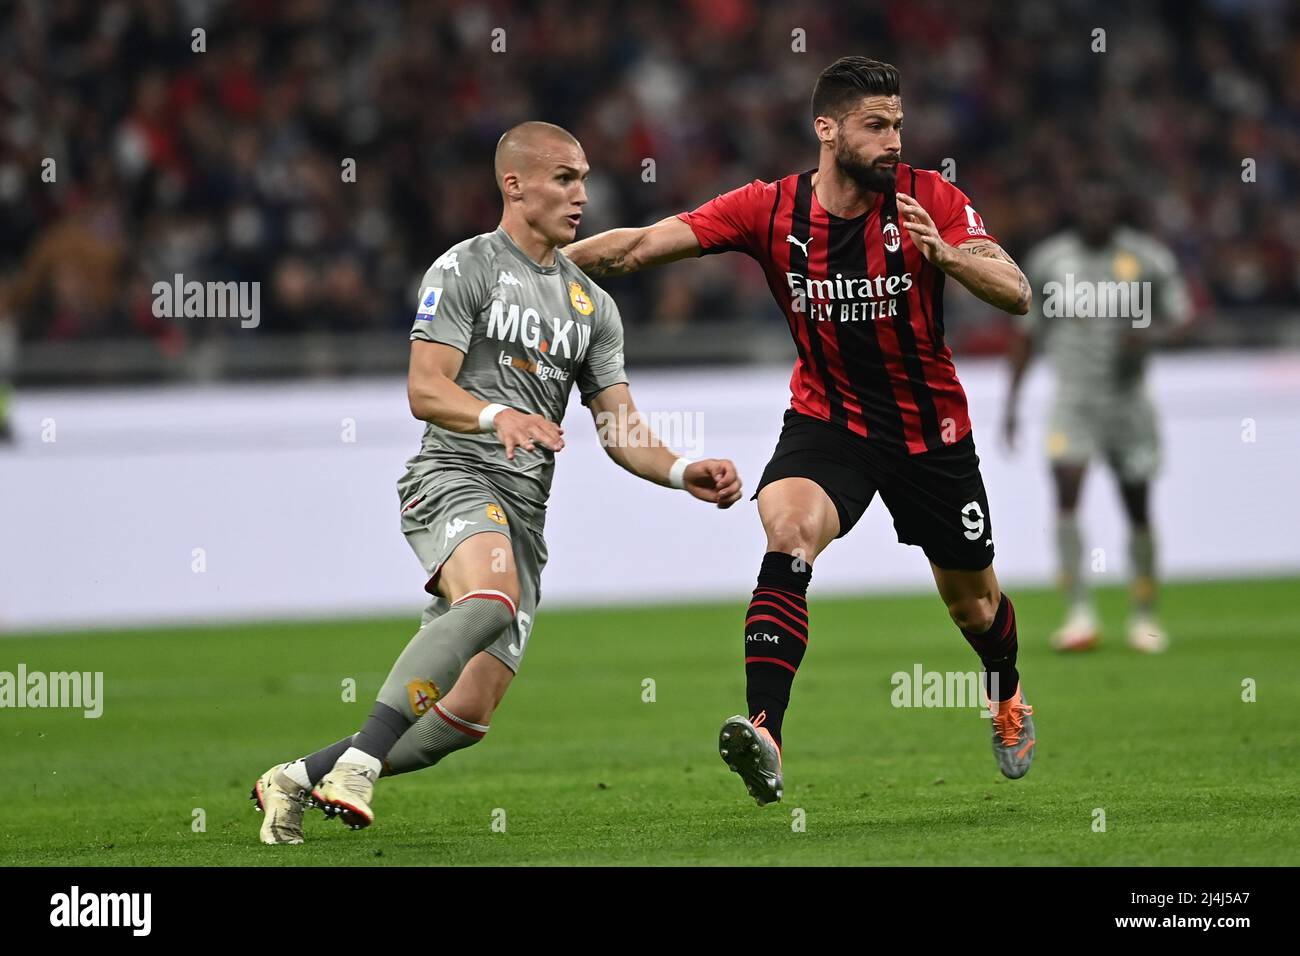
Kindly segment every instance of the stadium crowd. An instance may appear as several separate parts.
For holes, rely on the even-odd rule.
[[[920,0],[899,4],[689,0],[641,5],[592,0],[548,0],[536,3],[291,0],[285,3],[53,0],[7,4],[0,16],[0,102],[0,315],[16,323],[24,341],[151,336],[166,350],[240,325],[154,318],[151,287],[178,274],[202,280],[256,280],[262,282],[262,334],[407,328],[421,272],[450,244],[495,226],[500,209],[489,160],[500,132],[523,119],[542,118],[567,126],[581,139],[593,168],[582,235],[618,225],[637,225],[692,207],[734,186],[811,167],[817,161],[807,103],[815,74],[839,54],[862,53],[897,63],[904,80],[904,160],[930,169],[953,161],[957,181],[1013,256],[1061,226],[1073,183],[1087,164],[1105,164],[1132,193],[1129,215],[1175,248],[1202,300],[1223,306],[1300,304],[1300,9],[1281,0],[1005,3],[994,0]],[[609,283],[629,324],[700,322],[725,317],[781,322],[755,264],[724,255],[692,268],[671,268]],[[974,344],[990,311],[966,296],[967,322],[954,327]]]

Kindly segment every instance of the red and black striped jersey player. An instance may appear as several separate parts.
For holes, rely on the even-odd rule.
[[[949,615],[983,662],[986,698],[991,702],[993,749],[1003,775],[1016,779],[1028,772],[1035,742],[1033,722],[1019,682],[1015,611],[996,579],[991,518],[962,388],[943,336],[943,287],[950,276],[985,302],[1011,313],[1025,314],[1032,299],[1026,276],[990,234],[964,192],[934,172],[901,163],[902,106],[899,70],[889,64],[857,56],[839,59],[821,73],[812,96],[813,127],[820,145],[818,167],[771,182],[756,180],[689,211],[643,228],[613,229],[565,247],[566,256],[594,277],[615,276],[689,257],[736,251],[757,259],[789,326],[797,352],[783,428],[756,495],[768,545],[744,623],[748,716],[726,720],[718,741],[723,758],[741,776],[760,806],[781,799],[781,725],[810,633],[806,591],[819,553],[856,523],[878,491],[893,518],[899,541],[923,548]]]

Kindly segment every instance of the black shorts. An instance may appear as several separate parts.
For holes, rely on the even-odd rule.
[[[921,547],[929,560],[941,569],[981,571],[992,563],[994,555],[989,507],[971,434],[949,446],[915,455],[868,439],[790,409],[786,411],[779,441],[759,483],[758,491],[772,482],[793,476],[814,480],[829,496],[839,514],[840,538],[862,517],[877,490],[890,513],[900,542]]]

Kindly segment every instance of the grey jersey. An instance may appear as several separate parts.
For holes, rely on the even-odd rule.
[[[1056,370],[1058,394],[1064,398],[1094,398],[1141,388],[1144,375],[1144,356],[1157,324],[1181,324],[1190,318],[1190,299],[1172,251],[1153,238],[1128,228],[1117,228],[1105,247],[1091,248],[1073,230],[1057,234],[1030,250],[1024,271],[1034,293],[1032,308],[1021,320],[1023,329],[1044,340]]]
[[[534,263],[499,226],[495,231],[460,242],[434,261],[422,280],[411,338],[446,344],[466,353],[455,382],[473,396],[561,423],[573,384],[577,383],[584,405],[603,388],[627,381],[623,367],[623,334],[620,316],[614,301],[558,250],[555,264],[546,268]],[[461,468],[479,473],[536,508],[544,508],[553,477],[554,453],[537,445],[533,452],[517,448],[513,463],[495,434],[462,434],[428,423],[419,454],[409,461],[407,479],[436,470]]]

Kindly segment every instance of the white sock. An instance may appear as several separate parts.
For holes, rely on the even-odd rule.
[[[306,769],[305,758],[300,758],[285,767],[283,772],[291,779],[300,786],[304,788],[310,788],[311,782],[308,777]]]
[[[354,747],[349,747],[339,758],[335,766],[346,764],[358,764],[366,768],[371,774],[373,778],[377,778],[382,768],[382,764],[380,760]]]

